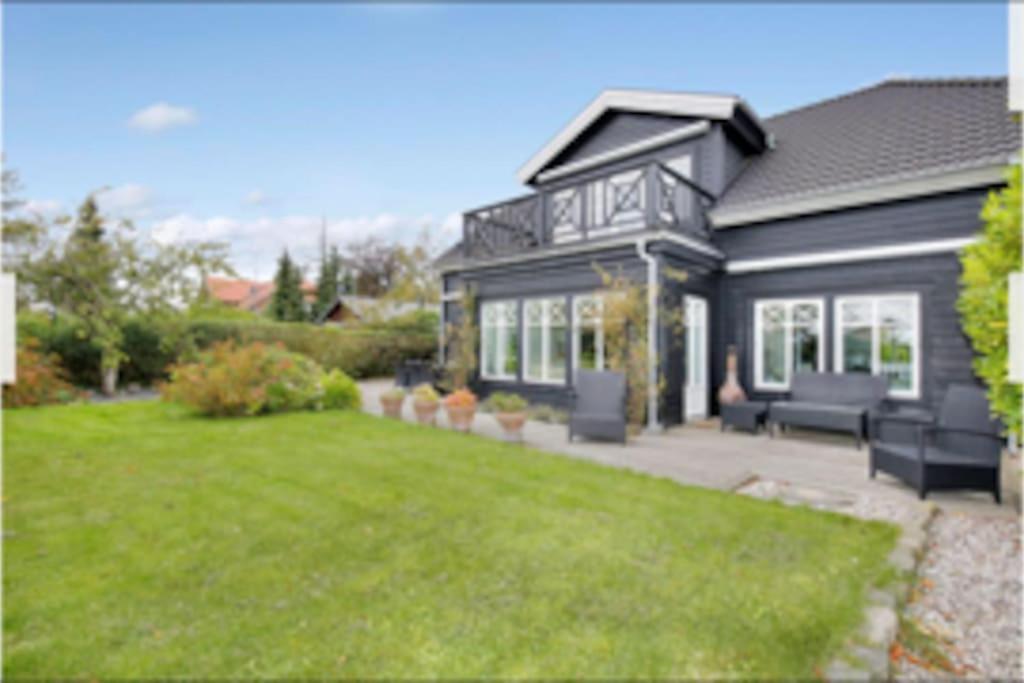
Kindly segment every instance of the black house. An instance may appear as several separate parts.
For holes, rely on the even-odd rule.
[[[972,354],[955,309],[959,273],[958,250],[974,240],[980,228],[979,212],[987,193],[1003,185],[1006,165],[1020,157],[1021,133],[1008,111],[1005,77],[889,81],[762,120],[742,98],[730,95],[616,90],[603,92],[521,168],[518,175],[531,194],[464,213],[463,239],[441,258],[445,321],[457,319],[462,286],[473,285],[480,331],[480,389],[485,393],[499,389],[519,392],[534,401],[564,405],[576,368],[604,365],[597,264],[657,285],[663,304],[685,313],[685,332],[660,320],[652,343],[665,386],[657,413],[660,423],[671,424],[714,413],[729,344],[740,350],[740,382],[750,396],[770,398],[785,391],[795,371],[869,372],[888,376],[893,400],[936,407],[950,383],[973,382]],[[666,276],[674,269],[688,273],[684,282]]]

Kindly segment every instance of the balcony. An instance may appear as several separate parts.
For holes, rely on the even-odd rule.
[[[475,259],[518,255],[554,246],[604,238],[617,234],[648,229],[669,230],[706,240],[705,206],[714,198],[693,182],[657,161],[583,181],[575,185],[539,192],[466,212],[463,223],[463,253],[466,258]]]

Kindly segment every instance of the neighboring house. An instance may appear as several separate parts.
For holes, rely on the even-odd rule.
[[[422,304],[415,302],[393,301],[371,297],[351,295],[341,295],[326,311],[321,317],[320,322],[339,324],[343,324],[355,322],[386,321],[417,311],[423,310],[428,311],[432,310],[436,311],[438,307],[433,304]]]
[[[955,309],[959,273],[958,250],[976,238],[985,193],[1002,185],[1005,166],[1020,154],[1020,129],[1008,114],[1006,78],[895,79],[762,120],[737,96],[620,90],[603,92],[521,168],[518,178],[532,190],[529,195],[465,213],[462,240],[437,261],[443,276],[444,321],[458,320],[461,288],[471,285],[479,308],[481,391],[513,390],[535,401],[565,404],[576,368],[603,366],[600,283],[594,264],[655,284],[662,299],[654,342],[657,374],[665,380],[657,419],[669,424],[714,413],[728,345],[738,347],[741,383],[750,395],[768,399],[782,395],[797,370],[886,374],[895,401],[936,407],[950,383],[973,382],[972,353]],[[688,324],[681,335],[665,319],[665,307],[683,313]],[[673,269],[687,272],[684,283],[667,276]]]
[[[207,276],[205,283],[206,291],[214,299],[232,307],[258,313],[265,311],[271,300],[275,287],[274,282],[257,281],[253,280]],[[316,300],[316,286],[309,282],[303,282],[301,286],[304,300],[308,306]]]

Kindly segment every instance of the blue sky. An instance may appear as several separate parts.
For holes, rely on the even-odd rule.
[[[244,274],[268,277],[281,246],[288,245],[304,260],[315,257],[321,215],[327,217],[331,239],[340,243],[369,234],[408,240],[426,224],[446,243],[456,232],[460,211],[522,193],[514,172],[604,87],[640,87],[738,93],[764,116],[894,76],[997,75],[1006,72],[1006,6],[996,3],[975,5],[561,5],[199,5],[6,5],[3,9],[3,148],[6,163],[19,172],[32,207],[47,214],[74,207],[88,192],[106,187],[101,199],[109,212],[131,218],[162,240],[213,238],[231,242],[235,263]]]

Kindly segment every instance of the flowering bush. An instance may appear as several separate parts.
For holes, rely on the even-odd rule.
[[[69,402],[78,396],[78,392],[67,380],[67,374],[55,353],[42,353],[38,340],[30,337],[18,347],[16,354],[16,383],[3,386],[3,403],[5,407],[20,407]]]
[[[448,395],[444,400],[446,407],[459,408],[457,407],[472,408],[477,406],[477,398],[470,390],[463,388],[455,391]]]
[[[171,368],[171,380],[162,387],[163,399],[185,404],[204,414],[214,416],[232,416],[251,415],[313,408],[319,405],[322,391],[320,383],[321,369],[315,362],[301,355],[288,352],[281,347],[256,343],[240,347],[229,341],[217,344],[200,354],[196,362],[179,364]]]
[[[440,398],[438,394],[430,384],[425,383],[417,386],[412,392],[415,400],[422,403],[434,403],[439,402]]]
[[[351,409],[358,410],[362,405],[362,400],[359,388],[354,380],[342,371],[335,369],[323,376],[321,380],[323,391],[323,408],[328,409],[346,410]]]

